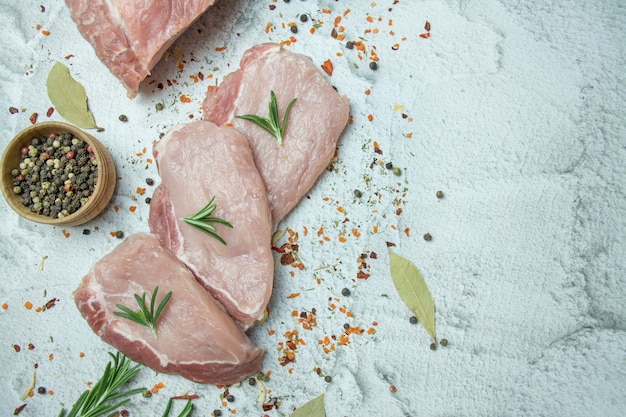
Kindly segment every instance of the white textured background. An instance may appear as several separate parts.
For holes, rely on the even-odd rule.
[[[353,122],[341,139],[338,160],[281,226],[299,232],[300,255],[307,269],[300,271],[277,265],[270,320],[251,332],[252,339],[267,349],[264,370],[272,372],[268,385],[281,408],[265,413],[270,416],[289,415],[295,406],[325,392],[327,416],[626,416],[626,6],[620,1],[220,1],[175,44],[184,53],[185,69],[177,70],[175,52],[155,68],[136,99],[131,101],[79,35],[63,3],[1,0],[0,143],[3,145],[29,123],[30,114],[39,113],[40,122],[51,105],[45,90],[46,75],[56,60],[68,65],[72,75],[86,87],[90,107],[99,125],[107,129],[95,135],[110,148],[118,170],[118,188],[106,213],[83,227],[69,228],[69,239],[58,229],[26,222],[0,203],[0,415],[12,415],[37,363],[37,384],[55,392],[52,395],[35,394],[20,415],[55,416],[63,404],[68,408],[90,381],[96,381],[112,349],[95,337],[73,304],[72,291],[93,263],[120,242],[108,234],[121,229],[125,234],[147,230],[148,206],[142,201],[151,191],[144,178],[157,178],[154,165],[146,162],[152,141],[175,124],[199,118],[205,90],[236,68],[242,53],[257,42],[284,40],[293,34],[281,23],[298,22],[300,30],[289,49],[309,55],[318,65],[330,57],[336,70],[328,80],[350,98]],[[236,416],[262,416],[256,388],[245,383],[229,391],[236,396],[236,402],[220,407],[221,388],[197,385],[175,376],[157,375],[144,368],[132,385],[150,387],[161,380],[166,386],[150,399],[138,397],[127,408],[131,416],[160,416],[168,397],[187,391],[201,395],[195,402],[197,416],[207,416],[215,409],[236,409]],[[424,329],[408,323],[409,313],[396,294],[388,272],[386,241],[421,269],[436,300],[437,336],[449,339],[448,347],[432,352]],[[381,59],[375,72],[330,35],[333,17],[351,9],[342,21],[347,41],[362,39]],[[376,333],[350,336],[350,344],[325,355],[316,341],[329,334],[339,336],[345,321],[367,329],[377,322]],[[277,347],[285,331],[297,328],[306,343],[287,367],[279,366]],[[317,327],[305,331],[291,320],[291,310],[317,310]],[[369,280],[356,280],[358,255],[366,250],[377,252],[378,259],[370,259]],[[324,22],[313,35],[297,18],[303,13]],[[30,300],[36,307],[56,296],[57,306],[39,314],[22,306]],[[397,177],[378,165],[370,166],[375,157],[403,169],[403,176]],[[350,318],[328,308],[331,301],[355,314]],[[328,384],[312,370],[318,366],[334,379]],[[431,23],[431,38],[419,37],[426,19]],[[321,244],[315,232],[322,226],[329,241]],[[205,81],[194,83],[189,76],[202,71]],[[48,256],[42,272],[36,268],[42,256]],[[147,187],[147,195],[137,197],[136,187]],[[352,289],[352,297],[341,296],[341,288]],[[363,198],[355,200],[352,190],[362,190]],[[156,113],[154,105],[160,101],[166,109]],[[181,103],[181,93],[191,98],[191,103]],[[340,243],[337,236],[345,232],[348,241]],[[128,116],[126,124],[117,120],[120,113]],[[268,22],[274,23],[270,33],[263,33]]]

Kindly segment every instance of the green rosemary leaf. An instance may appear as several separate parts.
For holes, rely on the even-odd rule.
[[[137,364],[130,369],[130,361],[123,355],[118,352],[116,355],[109,353],[113,361],[108,363],[102,376],[93,387],[91,390],[84,391],[79,397],[67,417],[97,417],[105,414],[112,413],[130,401],[129,397],[145,390],[145,388],[137,388],[119,392],[118,390],[139,372],[141,365]],[[58,416],[60,417],[64,415],[64,408]]]
[[[283,137],[288,118],[292,107],[296,100],[296,98],[292,99],[287,107],[283,120],[282,127],[280,123],[278,108],[275,94],[273,90],[270,93],[270,101],[268,107],[268,117],[265,118],[255,115],[250,114],[234,116],[254,123],[266,131],[275,138],[281,147],[283,144]]]
[[[212,223],[218,223],[230,228],[234,228],[231,224],[225,220],[210,216],[217,207],[214,203],[215,197],[212,197],[210,200],[200,211],[193,215],[182,218],[181,220],[186,223],[214,238],[224,245],[228,244],[216,232],[218,231]]]
[[[134,297],[139,306],[139,311],[134,311],[127,307],[120,304],[116,304],[116,307],[123,311],[122,312],[114,311],[114,314],[120,317],[128,319],[136,323],[147,327],[151,329],[156,339],[157,336],[157,322],[165,306],[170,299],[172,292],[168,292],[159,305],[156,312],[154,310],[154,306],[159,287],[156,286],[151,298],[150,309],[146,304],[146,293],[144,292],[142,296],[134,294]]]

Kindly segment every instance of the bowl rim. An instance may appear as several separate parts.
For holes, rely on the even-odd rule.
[[[73,125],[58,121],[46,121],[31,125],[17,133],[6,145],[0,159],[0,173],[2,184],[1,188],[3,196],[8,205],[20,216],[35,222],[55,226],[63,225],[68,226],[74,226],[88,222],[102,212],[112,197],[115,186],[116,173],[114,164],[110,153],[102,143],[92,135]],[[16,158],[11,152],[16,151],[37,136],[46,136],[51,133],[61,134],[70,133],[91,145],[98,160],[98,173],[95,188],[88,201],[74,213],[62,218],[54,218],[29,211],[19,200],[19,197],[12,192],[13,184],[8,185],[7,181],[12,180],[11,170],[16,167],[9,167],[10,160]],[[84,214],[90,210],[94,210],[93,206],[99,204],[103,205],[93,213]],[[107,169],[102,169],[105,164]],[[113,185],[109,184],[113,180]],[[101,198],[92,198],[96,196]]]

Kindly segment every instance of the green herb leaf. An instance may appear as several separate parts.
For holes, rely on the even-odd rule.
[[[234,228],[231,224],[225,220],[210,216],[217,207],[214,203],[215,197],[212,197],[210,201],[198,212],[194,215],[182,218],[181,220],[214,238],[226,246],[227,243],[216,233],[216,229],[212,223],[218,223],[230,228]]]
[[[142,296],[135,294],[134,297],[139,307],[139,311],[134,311],[124,305],[116,304],[116,307],[123,311],[121,312],[115,311],[114,314],[120,317],[125,318],[139,324],[150,328],[156,339],[157,335],[157,331],[156,329],[158,320],[163,310],[170,299],[172,291],[168,292],[159,305],[156,312],[154,308],[159,287],[156,286],[151,298],[150,307],[146,306],[146,293],[144,292]]]
[[[311,400],[305,404],[295,410],[291,415],[291,417],[325,417],[324,400],[324,394],[321,395]]]
[[[390,261],[390,270],[392,279],[395,287],[401,299],[414,314],[418,319],[419,323],[425,328],[433,340],[436,340],[435,335],[435,314],[434,301],[425,281],[421,273],[411,262],[388,249]]]
[[[108,363],[102,376],[92,388],[83,392],[75,403],[67,417],[97,417],[103,415],[108,415],[121,407],[130,401],[130,396],[144,391],[146,388],[137,388],[119,392],[118,390],[130,380],[139,372],[141,365],[137,364],[131,368],[131,361],[118,352],[116,355],[109,353],[113,361]],[[63,408],[58,416],[64,416],[65,412]]]
[[[189,417],[191,414],[193,410],[193,406],[191,400],[188,400],[185,406],[181,412],[178,416],[179,417]],[[162,417],[169,417],[170,409],[171,409],[173,400],[170,398],[167,403],[166,408]]]
[[[79,82],[72,78],[67,67],[58,61],[51,69],[48,75],[46,83],[48,95],[57,112],[70,123],[82,128],[98,128],[95,122],[92,114],[89,110],[87,104],[87,97],[85,89]]]
[[[292,99],[288,105],[283,119],[282,126],[280,123],[277,102],[273,89],[270,93],[270,101],[268,107],[268,118],[264,118],[256,115],[247,114],[245,115],[235,116],[235,117],[253,122],[275,137],[279,145],[282,146],[284,133],[292,106],[296,102],[296,98]]]

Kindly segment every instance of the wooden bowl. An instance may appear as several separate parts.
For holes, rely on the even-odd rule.
[[[5,199],[10,207],[22,217],[35,222],[51,225],[76,226],[90,221],[104,210],[112,196],[116,185],[116,173],[114,164],[111,156],[103,144],[92,136],[76,127],[66,123],[52,121],[35,124],[23,130],[12,139],[4,150],[0,164],[1,189]],[[21,149],[30,145],[33,138],[38,137],[47,137],[53,133],[58,134],[69,133],[91,146],[98,162],[98,171],[94,190],[86,203],[75,212],[62,218],[55,218],[30,211],[28,207],[22,205],[22,197],[13,192],[13,178],[11,171],[19,166],[21,162]]]

